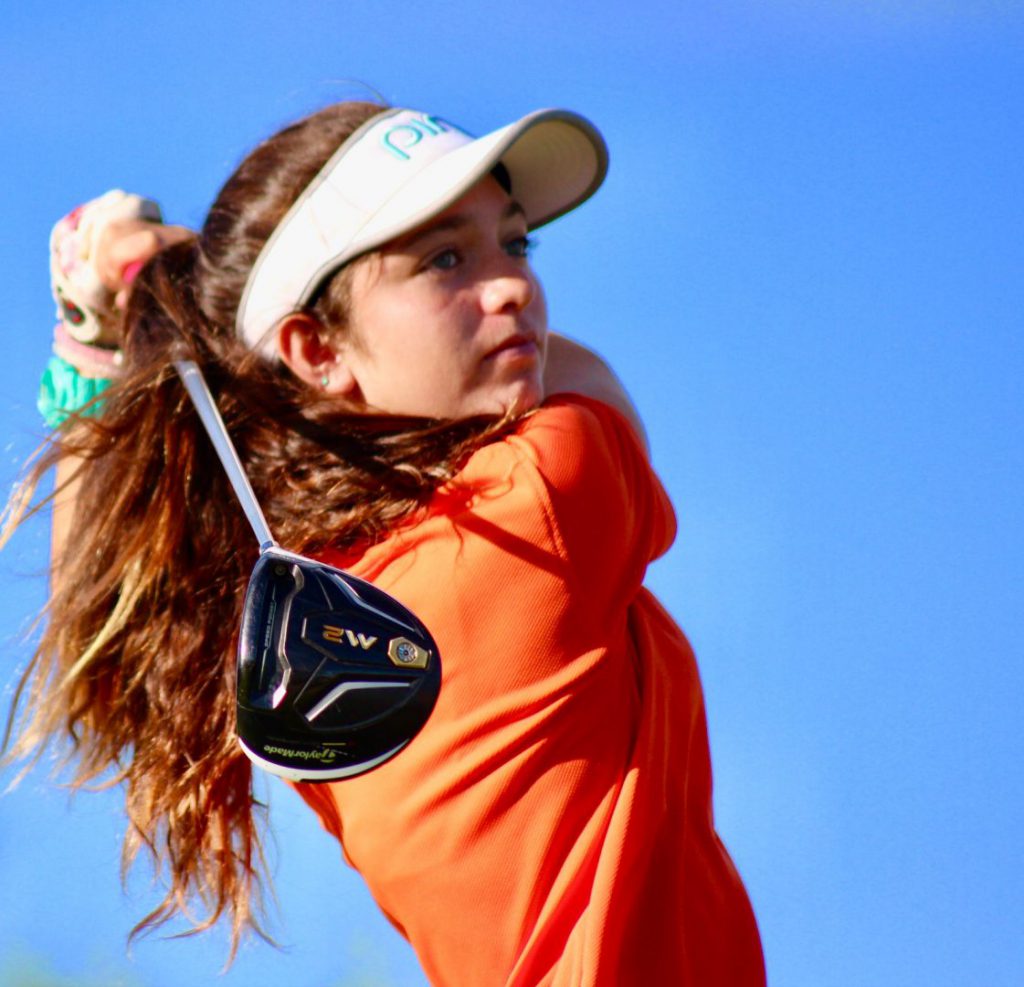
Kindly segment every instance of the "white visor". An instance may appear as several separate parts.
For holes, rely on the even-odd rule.
[[[508,171],[513,197],[523,208],[529,229],[543,225],[579,205],[597,190],[607,172],[608,154],[602,136],[585,118],[565,110],[540,110],[477,140],[441,118],[413,110],[393,109],[371,119],[343,143],[286,214],[258,256],[245,286],[235,327],[240,338],[267,357],[275,356],[275,327],[282,318],[308,304],[324,281],[352,259],[416,228],[451,205],[500,162]]]

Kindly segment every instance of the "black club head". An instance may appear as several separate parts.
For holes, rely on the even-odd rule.
[[[405,607],[375,586],[333,567],[273,547],[262,552],[249,581],[239,641],[237,691],[238,736],[246,753],[255,763],[273,773],[298,781],[326,781],[355,776],[384,763],[407,745],[427,721],[440,691],[441,667],[437,646],[425,626]]]

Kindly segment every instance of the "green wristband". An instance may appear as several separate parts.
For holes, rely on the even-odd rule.
[[[55,429],[73,414],[99,415],[104,403],[95,401],[84,413],[83,408],[110,386],[111,379],[84,377],[71,363],[55,355],[50,357],[41,379],[37,406],[47,426]]]

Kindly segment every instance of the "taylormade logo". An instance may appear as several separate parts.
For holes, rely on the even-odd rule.
[[[322,749],[318,751],[308,750],[296,750],[273,746],[264,746],[264,752],[268,754],[276,754],[298,759],[303,760],[315,760],[327,763],[333,762],[336,758],[337,752],[333,750],[326,749]]]

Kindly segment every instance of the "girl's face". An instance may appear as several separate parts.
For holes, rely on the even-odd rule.
[[[543,372],[547,342],[547,313],[541,287],[529,264],[527,228],[521,208],[489,175],[444,212],[353,267],[347,333],[337,352],[349,378],[349,394],[373,411],[443,418],[522,411],[538,405],[543,397]]]

